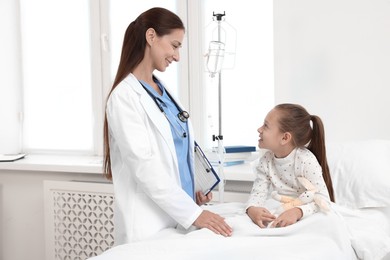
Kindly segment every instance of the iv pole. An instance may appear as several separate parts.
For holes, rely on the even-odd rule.
[[[220,179],[220,182],[218,186],[219,190],[219,197],[220,203],[224,203],[224,187],[225,183],[224,168],[224,154],[225,152],[223,144],[222,125],[222,87],[221,89],[222,83],[221,70],[220,70],[216,73],[218,73],[218,99],[219,127],[219,131],[217,136],[213,134],[213,141],[218,141],[218,150],[219,160],[218,171]],[[213,16],[216,17],[217,23],[217,38],[218,42],[221,42],[221,25],[222,17],[225,16],[225,12],[222,14],[215,14],[213,11]]]

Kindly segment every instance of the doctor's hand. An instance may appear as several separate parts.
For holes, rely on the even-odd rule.
[[[195,221],[193,225],[199,228],[206,228],[212,231],[217,234],[223,235],[223,236],[227,237],[232,235],[232,229],[225,221],[222,217],[218,215],[207,210],[203,210],[203,211]]]
[[[261,207],[256,207],[252,206],[247,209],[247,213],[254,223],[256,224],[261,228],[265,228],[268,224],[269,223],[275,220],[276,217],[272,214],[265,208]]]
[[[196,203],[200,206],[211,201],[213,196],[212,197],[212,192],[210,192],[206,195],[204,195],[202,191],[198,191],[197,193],[196,191]]]

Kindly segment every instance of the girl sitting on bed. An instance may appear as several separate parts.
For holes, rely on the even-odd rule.
[[[264,206],[271,189],[283,195],[298,197],[303,192],[307,189],[298,181],[297,177],[304,177],[310,181],[316,188],[321,196],[334,202],[333,188],[326,157],[325,140],[323,123],[319,117],[314,115],[310,115],[302,106],[294,104],[281,104],[274,107],[267,115],[262,126],[258,130],[260,139],[258,144],[259,148],[267,149],[268,150],[260,159],[256,168],[257,174],[246,208],[248,215],[254,223],[263,228],[272,222],[271,227],[285,227],[293,224],[303,218],[315,213],[319,210],[314,201],[304,205],[294,207],[285,211],[278,216],[274,215]]]

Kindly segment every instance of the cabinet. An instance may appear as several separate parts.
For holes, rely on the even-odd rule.
[[[249,199],[249,194],[252,188],[255,175],[253,168],[253,163],[238,164],[240,165],[228,166],[224,167],[225,186],[224,189],[224,202],[245,202]],[[220,201],[219,198],[218,185],[213,191],[213,201],[217,202]],[[218,166],[214,168],[218,171]]]

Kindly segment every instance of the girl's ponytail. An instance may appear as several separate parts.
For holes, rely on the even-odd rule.
[[[311,115],[311,120],[313,125],[312,136],[311,140],[308,146],[308,148],[316,157],[322,168],[323,176],[325,182],[332,202],[335,202],[333,186],[327,161],[326,152],[324,127],[322,121],[319,117],[315,115]]]
[[[295,104],[290,104],[280,104],[274,107],[281,112],[281,116],[279,120],[279,127],[282,132],[288,132],[292,133],[294,145],[298,147],[307,147],[314,154],[322,168],[323,176],[325,182],[328,190],[331,201],[335,202],[333,187],[329,169],[327,161],[325,145],[325,133],[322,121],[318,116],[310,115],[302,106]],[[310,121],[313,123],[311,127]]]

